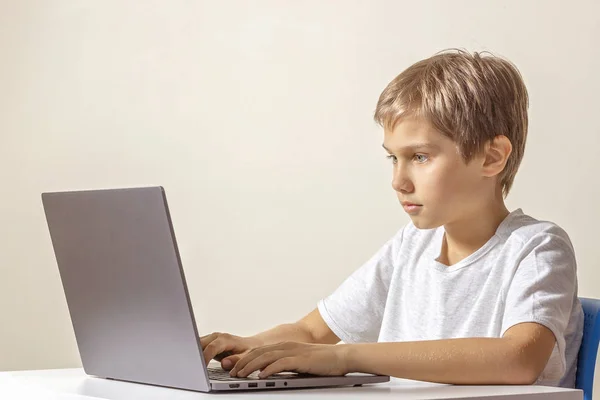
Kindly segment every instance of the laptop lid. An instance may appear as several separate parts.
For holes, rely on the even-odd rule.
[[[210,388],[192,309],[180,260],[163,187],[138,188],[42,193],[42,200],[53,246],[84,370],[89,375],[208,392]]]

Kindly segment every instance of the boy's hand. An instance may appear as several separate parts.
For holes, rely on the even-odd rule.
[[[224,333],[216,332],[199,338],[207,366],[211,359],[219,360],[223,369],[230,370],[238,362],[240,358],[250,350],[263,344],[261,341],[253,337],[241,337]]]
[[[260,347],[250,351],[240,359],[230,373],[231,377],[246,377],[254,371],[261,370],[258,377],[263,378],[284,371],[330,376],[341,376],[349,372],[346,360],[347,345],[328,345],[291,342],[286,342],[278,344]]]

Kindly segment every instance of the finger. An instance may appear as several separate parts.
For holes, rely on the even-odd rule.
[[[237,377],[246,377],[255,371],[263,369],[286,355],[285,351],[281,350],[277,350],[262,354],[251,361],[245,366],[237,372]]]
[[[238,361],[234,367],[231,372],[231,376],[235,376],[235,374],[249,363],[249,362],[267,352],[279,350],[282,350],[286,348],[286,344],[276,344],[274,345],[269,345],[255,348],[250,351]]]
[[[242,357],[239,355],[232,355],[221,360],[221,365],[224,370],[231,370],[237,363]]]
[[[200,337],[200,341],[202,349],[204,349],[208,344],[216,339],[219,335],[219,333],[211,333],[211,334]]]
[[[274,374],[286,371],[295,371],[301,367],[298,365],[299,359],[295,357],[283,357],[270,364],[263,369],[258,375],[260,379],[266,378]]]
[[[237,373],[251,361],[265,353],[271,346],[266,346],[264,347],[256,348],[250,351],[245,355],[241,357],[230,372],[231,377],[235,377]]]
[[[204,352],[205,361],[207,364],[214,358],[218,355],[224,352],[229,351],[235,350],[236,345],[233,341],[224,339],[221,337],[208,344],[205,348],[203,354]]]
[[[232,355],[233,355],[233,352],[231,351],[226,351],[221,353],[220,353],[214,356],[214,358],[215,360],[220,362],[223,359]]]

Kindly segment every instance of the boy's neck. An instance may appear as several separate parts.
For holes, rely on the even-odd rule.
[[[494,236],[498,227],[502,222],[510,213],[502,199],[492,204],[487,204],[478,211],[473,210],[467,218],[455,222],[444,226],[445,232],[440,254],[438,261],[449,266],[457,263],[472,254],[480,248]]]

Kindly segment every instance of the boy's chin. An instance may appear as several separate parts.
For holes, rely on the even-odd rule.
[[[425,230],[428,229],[434,229],[440,227],[442,224],[437,223],[434,221],[426,219],[428,218],[424,218],[421,216],[410,216],[411,220],[413,224],[416,228]]]

